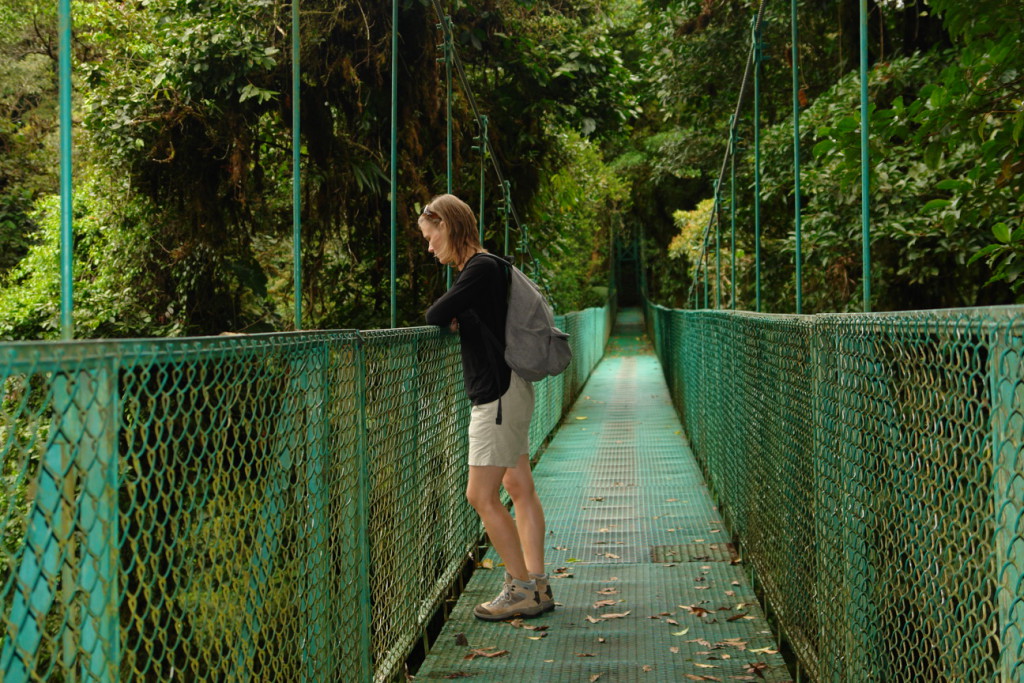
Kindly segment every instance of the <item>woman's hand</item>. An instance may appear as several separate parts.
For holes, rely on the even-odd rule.
[[[449,325],[451,332],[456,333],[459,331],[459,323],[457,318],[453,318]]]

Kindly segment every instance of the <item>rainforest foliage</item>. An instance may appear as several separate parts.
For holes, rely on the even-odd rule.
[[[82,0],[73,3],[75,336],[116,338],[293,329],[290,4],[284,0]],[[647,291],[656,303],[693,306],[689,297],[742,80],[757,2],[736,0],[446,0],[458,51],[516,206],[508,250],[522,256],[524,237],[560,312],[602,302],[616,248],[640,242]],[[872,308],[881,310],[998,304],[1024,301],[1024,156],[1020,151],[1024,122],[1024,8],[1001,0],[870,0]],[[304,328],[375,327],[389,324],[391,2],[302,0],[301,11],[302,292]],[[51,338],[59,335],[59,241],[56,2],[41,0],[0,0],[0,302],[0,338]],[[799,0],[799,42],[804,311],[860,310],[861,298],[858,0]],[[398,324],[421,324],[423,310],[445,287],[445,272],[427,255],[415,224],[418,207],[447,187],[445,72],[433,2],[400,2],[398,76]],[[766,0],[763,29],[766,59],[761,76],[762,310],[792,312],[795,293],[794,177],[790,2]],[[749,91],[738,122],[735,247],[730,244],[729,179],[723,187],[721,282],[742,309],[754,307],[753,116]],[[453,189],[476,208],[481,199],[478,125],[458,83],[453,101]],[[487,246],[504,252],[506,213],[502,190],[488,162],[483,194]],[[710,277],[717,278],[715,253],[709,255]]]

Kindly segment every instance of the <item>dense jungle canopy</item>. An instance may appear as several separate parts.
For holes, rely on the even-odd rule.
[[[292,329],[290,4],[284,0],[78,0],[74,7],[75,324],[77,337],[155,336]],[[685,306],[742,78],[757,1],[733,0],[445,0],[468,79],[490,125],[489,134],[559,312],[601,303],[606,294],[614,245],[640,242],[650,298],[668,306]],[[884,311],[1024,302],[1024,157],[1020,150],[1024,121],[1024,4],[1002,0],[870,0],[873,309]],[[386,327],[389,319],[391,2],[302,0],[301,17],[302,249],[303,323],[306,328]],[[52,0],[0,0],[0,338],[31,339],[59,337],[57,82],[57,3]],[[861,310],[858,0],[799,0],[804,312]],[[427,254],[414,222],[419,206],[446,187],[445,75],[434,8],[427,0],[406,0],[400,4],[398,222],[399,325],[422,324],[422,311],[445,287],[445,273]],[[790,2],[766,0],[764,36],[766,53],[761,90],[763,311],[794,311],[793,159]],[[741,115],[738,175],[736,268],[721,275],[738,286],[738,308],[753,308],[752,113],[749,103]],[[454,100],[454,191],[476,206],[480,192],[477,125],[458,86]],[[491,173],[484,186],[488,240],[501,251],[501,189]]]

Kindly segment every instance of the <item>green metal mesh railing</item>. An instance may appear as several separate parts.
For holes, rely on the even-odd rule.
[[[1024,307],[897,313],[802,316],[710,311],[680,311],[647,305],[647,322],[689,439],[743,554],[807,674],[820,681],[1024,681]]]
[[[2,453],[0,596],[3,602],[0,678],[8,683],[27,681],[207,680],[296,681],[387,680],[396,674],[481,535],[480,523],[464,498],[468,402],[464,396],[457,337],[430,327],[362,332],[337,331],[190,339],[0,344],[3,400],[0,422]],[[557,321],[573,334],[574,362],[564,375],[537,383],[537,413],[531,433],[531,453],[535,455],[602,354],[612,313],[610,307],[568,314]]]

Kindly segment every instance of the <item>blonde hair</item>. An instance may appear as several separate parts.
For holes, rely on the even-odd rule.
[[[443,261],[449,261],[455,264],[462,264],[474,253],[482,249],[479,239],[476,217],[469,205],[454,195],[450,194],[442,194],[432,198],[424,208],[418,222],[429,222],[437,226],[447,234],[446,254],[436,254]]]

